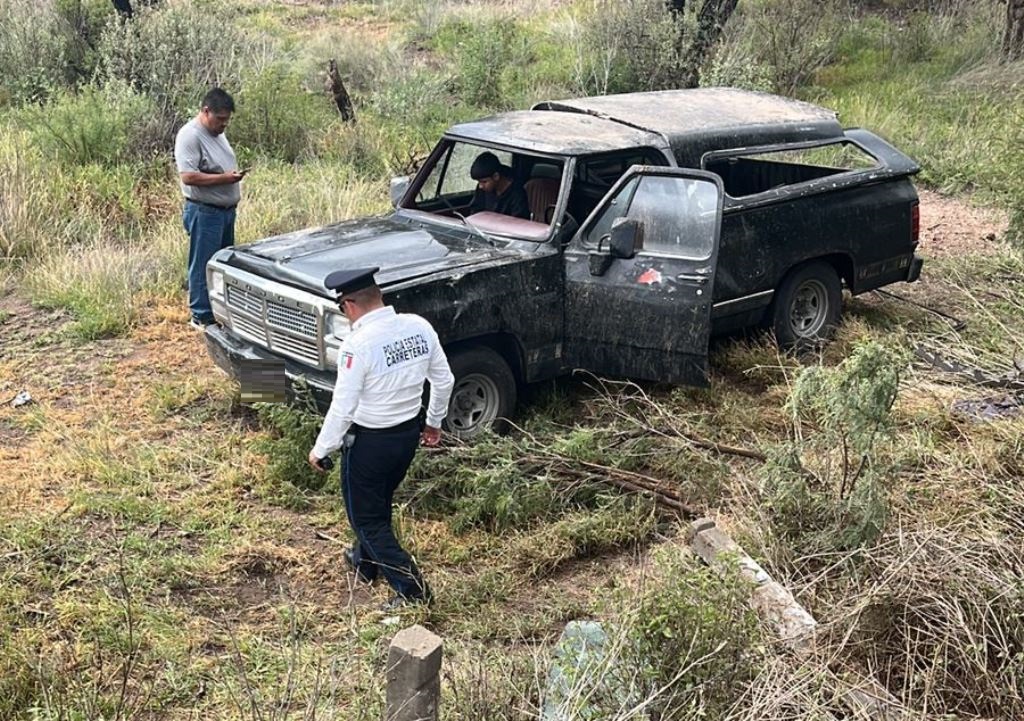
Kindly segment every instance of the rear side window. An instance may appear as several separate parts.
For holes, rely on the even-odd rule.
[[[879,167],[877,159],[855,144],[847,141],[841,141],[804,148],[776,149],[764,152],[753,152],[709,159],[704,162],[704,168],[717,174],[722,178],[726,193],[733,198],[744,197],[844,173],[870,170]]]

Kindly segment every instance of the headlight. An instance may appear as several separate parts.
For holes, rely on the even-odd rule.
[[[224,296],[224,277],[222,272],[214,270],[210,271],[209,288],[210,295]]]
[[[325,326],[328,336],[333,336],[340,340],[345,338],[350,333],[350,324],[347,318],[341,314],[328,312],[325,316]]]

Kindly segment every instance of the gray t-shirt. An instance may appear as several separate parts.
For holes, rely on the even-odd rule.
[[[213,174],[237,170],[237,159],[224,133],[214,136],[194,117],[178,131],[175,144],[175,159],[178,172],[199,172]],[[222,206],[233,206],[240,201],[240,183],[234,183],[211,186],[190,186],[182,183],[181,188],[185,197],[197,201]]]

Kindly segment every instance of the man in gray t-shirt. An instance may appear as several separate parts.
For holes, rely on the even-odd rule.
[[[204,96],[199,113],[178,131],[175,144],[175,159],[184,198],[183,225],[190,238],[188,269],[189,285],[189,303],[192,325],[201,328],[214,322],[206,281],[206,265],[218,250],[233,245],[236,207],[240,199],[240,183],[246,171],[238,171],[236,157],[224,133],[235,107],[231,95],[219,88],[213,88]]]

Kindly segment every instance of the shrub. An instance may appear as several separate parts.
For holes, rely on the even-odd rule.
[[[112,167],[129,160],[151,154],[155,149],[146,141],[153,123],[157,120],[155,103],[148,97],[134,91],[122,81],[111,81],[100,87],[89,85],[78,91],[65,91],[55,96],[44,106],[30,106],[21,112],[20,119],[31,131],[36,142],[45,153],[67,164],[82,165],[94,163]]]
[[[875,541],[883,531],[888,511],[884,479],[887,469],[878,467],[878,446],[891,436],[890,411],[899,391],[900,373],[905,361],[904,353],[871,341],[858,345],[850,356],[834,368],[815,366],[804,369],[797,377],[786,407],[794,422],[793,441],[771,450],[766,468],[772,516],[783,536],[815,550],[853,549]]]
[[[42,100],[61,88],[71,87],[92,76],[97,61],[96,44],[106,22],[113,13],[111,4],[102,0],[44,0],[37,2],[26,0],[0,0],[0,103]]]
[[[677,88],[687,65],[682,49],[687,45],[695,24],[695,10],[691,7],[680,17],[668,12],[664,0],[590,0],[581,9],[575,28],[569,39],[573,49],[573,83],[577,92],[584,94],[596,94]]]
[[[303,87],[298,76],[281,65],[271,65],[252,77],[246,79],[236,97],[237,111],[232,120],[229,132],[233,144],[257,154],[264,154],[289,163],[309,155],[314,136],[325,127],[331,118],[329,101],[325,95],[308,93]]]
[[[747,8],[747,12],[742,15],[754,62],[769,69],[775,91],[785,94],[792,94],[811,79],[816,71],[823,67],[835,57],[838,39],[844,22],[840,9],[842,0],[770,0]]]
[[[485,108],[504,107],[509,105],[510,90],[520,84],[520,76],[530,59],[530,49],[526,36],[512,17],[498,17],[470,25],[459,20],[438,31],[443,36],[447,35],[459,38],[454,47],[454,53],[457,71],[455,81],[459,98],[463,103]]]
[[[247,47],[245,40],[234,28],[235,24],[212,4],[205,4],[201,7],[187,2],[138,8],[131,22],[113,21],[107,24],[100,38],[97,51],[101,59],[97,71],[101,80],[121,80],[138,92],[150,96],[155,100],[166,133],[162,145],[171,146],[175,126],[198,109],[201,98],[210,87],[220,85],[232,92],[237,86]]]

